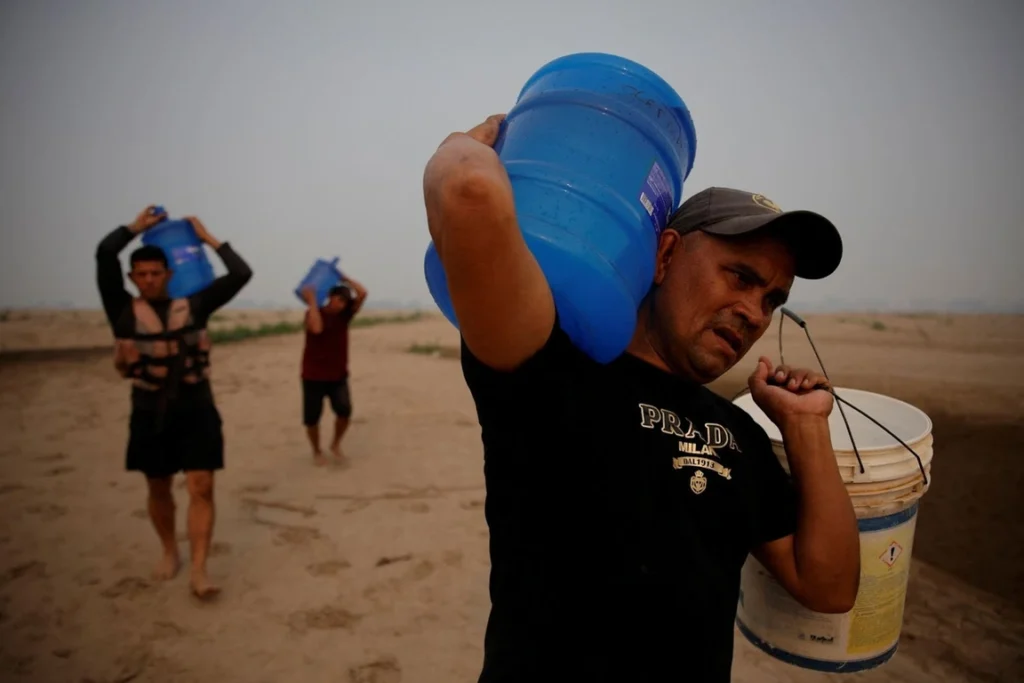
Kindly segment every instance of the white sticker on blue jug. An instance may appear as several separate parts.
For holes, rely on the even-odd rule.
[[[657,238],[665,227],[672,208],[672,192],[670,184],[665,174],[658,163],[654,162],[640,193],[639,199],[641,204],[649,215]]]
[[[201,252],[201,247],[189,245],[190,246],[174,247],[171,248],[171,261],[174,266],[180,266],[186,263],[199,260]]]

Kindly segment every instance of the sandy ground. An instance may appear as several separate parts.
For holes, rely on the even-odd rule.
[[[451,353],[458,338],[441,318],[353,330],[352,366],[356,418],[345,444],[352,464],[346,469],[312,467],[301,428],[298,368],[302,337],[293,334],[224,346],[215,352],[215,390],[225,422],[228,467],[217,479],[218,516],[211,572],[226,590],[215,604],[199,604],[188,595],[186,575],[160,585],[147,578],[160,552],[145,513],[144,482],[122,470],[129,396],[105,352],[18,354],[17,349],[104,345],[110,340],[97,312],[15,312],[0,327],[0,680],[85,683],[194,681],[375,683],[474,681],[479,669],[488,598],[487,528],[484,522],[481,449],[473,405]],[[988,682],[1024,680],[1024,530],[1020,493],[1024,488],[1024,318],[850,315],[808,318],[815,341],[836,384],[886,392],[924,408],[935,422],[934,484],[922,503],[901,649],[888,666],[844,678],[807,672],[769,659],[737,636],[734,680],[740,683],[824,681]],[[785,352],[787,362],[812,365],[815,359],[799,329],[786,323]],[[217,325],[251,324],[296,318],[296,313],[229,312]],[[750,359],[713,387],[729,397],[741,388]],[[778,358],[774,326],[756,351]],[[184,524],[184,491],[179,488],[179,528]]]

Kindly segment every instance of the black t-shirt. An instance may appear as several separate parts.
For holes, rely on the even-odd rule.
[[[596,681],[724,682],[730,680],[734,624],[741,566],[754,546],[792,534],[796,523],[796,494],[773,452],[767,435],[746,413],[704,387],[683,381],[627,353],[608,365],[597,364],[576,348],[557,326],[545,347],[513,373],[496,372],[478,361],[463,343],[462,370],[477,406],[484,448],[487,493],[485,512],[490,531],[492,609],[487,627],[482,682]]]

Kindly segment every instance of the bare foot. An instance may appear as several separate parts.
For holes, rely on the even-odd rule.
[[[192,570],[190,583],[193,594],[201,600],[208,600],[217,596],[220,592],[220,588],[211,582],[204,571],[198,570]]]
[[[333,444],[330,449],[333,456],[336,464],[340,464],[345,461],[345,457],[340,447],[340,444]]]
[[[318,453],[314,453],[314,464],[319,467],[324,466],[327,462],[326,458],[321,453],[317,452]]]
[[[175,577],[179,570],[180,566],[179,556],[175,552],[174,554],[166,553],[153,571],[153,578],[162,581],[166,581]]]

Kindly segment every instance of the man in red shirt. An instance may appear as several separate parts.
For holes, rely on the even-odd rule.
[[[339,443],[348,426],[352,410],[348,381],[348,330],[350,322],[364,303],[367,293],[364,287],[350,278],[345,278],[341,284],[331,289],[327,303],[321,307],[310,287],[303,291],[308,307],[305,318],[306,337],[302,362],[303,408],[304,422],[313,451],[315,463],[319,466],[326,463],[320,448],[319,424],[325,398],[329,399],[336,418],[334,434],[330,449],[338,463],[343,457]]]

